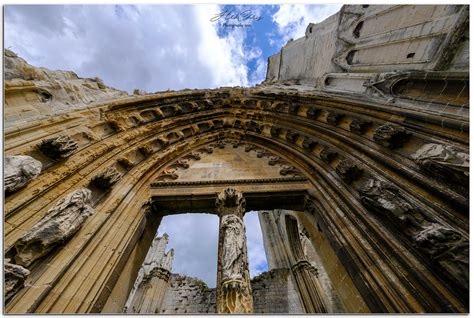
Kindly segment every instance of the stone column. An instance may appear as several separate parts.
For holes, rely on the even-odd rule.
[[[124,313],[160,313],[166,291],[169,285],[171,266],[174,254],[173,248],[165,254],[166,245],[168,241],[168,236],[166,233],[161,237],[155,237],[151,247],[147,254],[146,258],[139,271],[137,279],[125,305]]]
[[[242,193],[233,188],[227,188],[217,195],[216,206],[220,218],[218,260],[217,287],[217,313],[253,313],[253,303],[248,266],[248,260],[246,243],[245,228],[243,221],[243,216],[245,205],[245,200]]]

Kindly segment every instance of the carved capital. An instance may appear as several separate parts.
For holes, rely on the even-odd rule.
[[[245,209],[246,202],[244,197],[242,193],[234,188],[228,187],[218,194],[215,204],[219,215],[222,216],[228,214],[234,214],[242,217]]]

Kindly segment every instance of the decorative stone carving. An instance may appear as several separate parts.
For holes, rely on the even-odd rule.
[[[254,146],[256,145],[250,144],[246,146],[245,147],[244,149],[246,153],[247,152],[253,151],[258,149],[258,147]]]
[[[158,144],[162,147],[164,147],[168,145],[170,143],[168,139],[163,136],[161,136],[156,139],[156,140]]]
[[[304,139],[302,143],[302,147],[306,150],[310,152],[317,146],[318,142],[317,142],[313,139],[309,137],[304,137]]]
[[[129,170],[132,168],[133,168],[134,164],[130,159],[126,157],[123,157],[118,159],[118,163],[126,169]]]
[[[272,156],[274,157],[270,157],[270,159],[268,163],[271,166],[273,166],[277,164],[281,165],[285,165],[288,163],[285,160],[280,157],[276,156]]]
[[[222,247],[222,281],[233,280],[244,280],[244,275],[243,270],[245,261],[244,256],[244,241],[245,243],[244,226],[243,221],[238,216],[232,214],[224,215],[221,219],[221,228],[223,240]]]
[[[294,144],[298,138],[299,136],[300,135],[291,131],[287,131],[286,136],[286,140],[289,142]]]
[[[270,130],[271,136],[276,137],[280,136],[281,128],[276,126],[272,126]]]
[[[233,148],[237,148],[245,143],[242,142],[237,140],[232,140],[228,142],[232,145]]]
[[[381,145],[389,148],[394,149],[401,147],[409,138],[411,134],[403,127],[387,124],[378,127],[375,131],[373,137],[375,142]]]
[[[4,173],[5,181],[4,179],[5,192],[10,193],[14,192],[25,186],[29,182],[37,177],[41,172],[42,166],[41,162],[29,156],[5,156],[4,163]]]
[[[114,119],[110,119],[112,120],[107,121],[108,125],[111,126],[114,131],[118,133],[121,132],[125,131],[127,128],[122,122]]]
[[[198,150],[198,151],[203,153],[212,154],[214,150],[213,147],[209,146],[204,146],[206,147],[203,147],[199,149]]]
[[[338,113],[339,112],[329,111],[328,115],[326,120],[328,124],[335,126],[338,125],[341,120],[344,116],[344,114]]]
[[[156,179],[156,181],[157,181],[176,180],[179,176],[177,175],[176,170],[175,168],[166,168]]]
[[[258,123],[254,121],[250,121],[246,123],[246,129],[253,132],[260,133],[261,133],[262,129]]]
[[[290,175],[294,177],[301,176],[301,174],[295,167],[288,165],[283,165],[280,170],[279,173],[284,176]]]
[[[257,157],[260,158],[269,157],[273,155],[272,153],[266,150],[257,150]]]
[[[93,214],[94,210],[91,206],[91,191],[85,188],[81,188],[72,192],[58,202],[55,206],[50,209],[46,215],[16,242],[14,246],[16,250],[15,260],[17,264],[27,267],[37,259],[49,253],[56,246],[68,240],[78,231],[89,216]]]
[[[368,208],[381,215],[400,221],[399,227],[404,228],[411,233],[416,230],[421,230],[424,223],[424,219],[414,205],[402,196],[397,188],[388,183],[373,179],[369,179],[361,188],[359,191],[361,198],[361,202]]]
[[[291,103],[289,106],[288,111],[289,114],[293,115],[297,115],[298,111],[299,111],[300,105],[295,103]]]
[[[190,165],[189,166],[188,160],[184,159],[178,159],[177,161],[170,165],[170,168],[175,168],[188,169]]]
[[[235,214],[234,212],[237,211],[237,215],[243,216],[244,211],[246,203],[244,198],[241,192],[233,188],[228,187],[218,194],[215,204],[219,215],[222,216],[227,214],[231,212]]]
[[[217,298],[217,313],[253,313],[253,302],[248,269],[248,260],[245,233],[245,227],[243,221],[243,214],[245,207],[245,200],[242,193],[233,188],[227,188],[218,194],[216,201],[216,205],[220,218],[219,241],[218,275]]]
[[[216,146],[221,149],[224,149],[227,142],[224,140],[220,140],[216,142]]]
[[[325,147],[319,154],[320,158],[326,163],[329,163],[337,157],[338,153],[331,149],[327,147]]]
[[[452,146],[439,144],[430,143],[424,145],[413,154],[412,157],[422,168],[435,176],[439,176],[449,180],[452,180],[467,187],[469,183],[469,154],[461,151]]]
[[[317,119],[319,116],[321,112],[321,109],[313,107],[309,107],[306,113],[307,118],[312,119]]]
[[[467,288],[469,287],[469,243],[459,232],[436,223],[431,223],[428,225],[423,227],[423,230],[414,235],[413,239],[416,247],[426,254],[434,261],[438,263],[452,274]]]
[[[353,161],[349,159],[343,159],[336,167],[336,171],[343,179],[345,181],[350,184],[352,182],[356,180],[362,175],[363,169],[362,169],[355,165]]]
[[[68,136],[64,135],[59,136],[54,138],[44,140],[38,144],[38,147],[41,152],[53,160],[57,160],[64,159],[72,155],[72,154],[78,147],[77,142]]]
[[[355,133],[358,134],[364,134],[372,124],[372,122],[357,118],[355,118],[351,121],[350,126],[350,131]]]
[[[147,157],[151,156],[154,152],[153,148],[149,145],[145,145],[138,148],[138,151],[146,157]]]
[[[184,156],[183,155],[183,159],[195,160],[197,161],[201,160],[201,154],[197,152],[191,152],[189,153]]]
[[[5,282],[4,284],[5,302],[7,302],[20,290],[24,287],[24,283],[27,277],[30,273],[30,271],[21,266],[14,264],[10,263],[10,259],[5,259],[4,276]]]
[[[109,167],[104,171],[93,177],[90,183],[93,186],[99,189],[106,191],[110,190],[114,184],[118,182],[123,176],[124,175],[120,172],[114,167]]]

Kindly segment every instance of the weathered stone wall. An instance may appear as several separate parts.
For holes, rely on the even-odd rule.
[[[175,274],[171,274],[170,285],[165,296],[164,305],[161,313],[168,314],[199,313],[216,313],[216,288],[209,289],[204,282],[196,278]]]
[[[254,305],[254,313],[304,313],[300,303],[299,297],[291,281],[290,270],[282,268],[280,269],[273,269],[267,272],[265,272],[255,277],[251,280]]]

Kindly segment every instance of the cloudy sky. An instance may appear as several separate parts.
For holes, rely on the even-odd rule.
[[[340,5],[286,5],[235,6],[231,5],[93,5],[6,5],[4,11],[4,44],[32,64],[53,69],[72,70],[82,77],[101,77],[107,85],[130,92],[137,88],[150,92],[188,88],[212,88],[222,86],[251,86],[261,82],[265,78],[267,58],[278,51],[289,39],[302,37],[308,23],[321,21],[339,10]],[[216,21],[211,21],[217,13],[229,13]],[[235,27],[240,24],[249,27]]]
[[[341,5],[285,5],[236,6],[202,5],[46,5],[8,5],[4,7],[4,45],[15,52],[35,66],[74,71],[81,77],[100,77],[108,85],[131,93],[136,88],[149,92],[190,88],[213,88],[221,86],[251,86],[265,80],[267,58],[278,51],[288,40],[303,37],[308,24],[320,22],[340,9]],[[164,217],[159,233],[167,232],[170,236],[169,246],[175,248],[174,271],[203,279],[210,287],[215,286],[217,257],[218,218],[213,215],[183,215]],[[247,234],[251,277],[267,269],[260,228],[257,213],[248,213],[245,218]]]
[[[172,272],[200,278],[206,282],[209,287],[215,287],[216,283],[218,239],[219,220],[216,215],[206,214],[181,214],[164,217],[158,230],[158,235],[169,234],[169,241],[167,249],[174,248],[175,254]],[[263,246],[262,233],[261,231],[257,212],[247,212],[244,217],[244,221],[246,229],[247,242],[250,272],[251,277],[268,270],[266,258]]]

